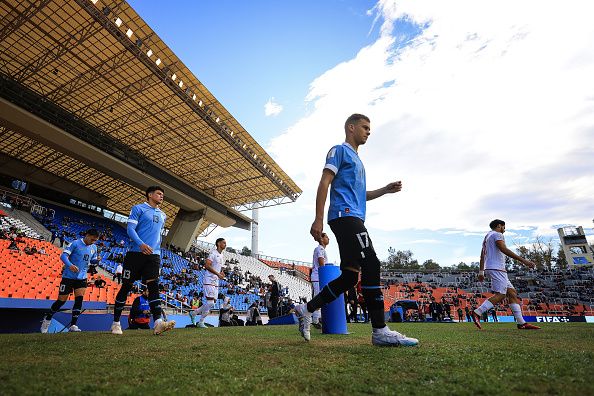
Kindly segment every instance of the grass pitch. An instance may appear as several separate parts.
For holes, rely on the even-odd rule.
[[[518,331],[513,324],[487,324],[484,331],[477,331],[472,324],[390,324],[395,329],[420,340],[420,346],[411,348],[381,348],[370,346],[370,325],[357,324],[349,325],[350,335],[322,335],[312,328],[312,341],[308,344],[299,336],[296,326],[271,326],[234,328],[178,329],[157,337],[146,331],[125,331],[123,336],[99,333],[0,335],[0,349],[5,353],[0,362],[0,395],[50,394],[168,394],[328,394],[332,395],[363,394],[499,395],[520,394],[567,394],[594,395],[592,368],[594,364],[594,324],[543,324],[541,331]]]

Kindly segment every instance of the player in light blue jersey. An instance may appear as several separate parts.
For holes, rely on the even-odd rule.
[[[46,314],[41,326],[41,333],[47,333],[53,316],[64,305],[72,291],[74,291],[75,300],[72,311],[72,318],[69,327],[69,332],[77,332],[81,331],[77,325],[77,320],[81,312],[83,299],[87,285],[87,270],[90,264],[98,264],[97,246],[95,244],[99,236],[97,229],[90,229],[85,232],[85,237],[75,241],[65,249],[60,257],[64,265],[59,291],[58,299],[52,304],[50,312]]]
[[[367,191],[365,170],[358,153],[359,146],[365,144],[370,134],[370,119],[362,114],[352,114],[344,124],[346,138],[344,143],[331,148],[327,155],[316,198],[316,216],[309,233],[320,243],[323,233],[324,208],[329,188],[330,188],[330,203],[328,213],[328,223],[336,238],[341,258],[341,275],[326,286],[306,304],[297,305],[295,312],[299,319],[299,331],[306,341],[310,341],[310,328],[312,321],[312,313],[356,285],[361,272],[362,291],[372,324],[372,344],[379,346],[412,346],[418,344],[418,340],[391,330],[386,326],[384,314],[384,301],[380,281],[380,262],[377,257],[367,230],[364,224],[366,212],[366,202],[390,193],[400,192],[403,184],[399,181],[390,183],[380,189]]]
[[[158,335],[175,327],[175,321],[165,321],[161,320],[162,312],[158,284],[159,280],[161,236],[165,225],[166,215],[160,208],[164,198],[164,189],[158,186],[150,186],[145,193],[147,202],[133,206],[128,219],[127,232],[131,240],[131,246],[124,259],[122,277],[122,285],[115,299],[114,312],[114,321],[110,329],[113,334],[123,334],[120,322],[121,315],[129,293],[135,281],[140,280],[147,285],[149,304],[154,323],[154,334]]]

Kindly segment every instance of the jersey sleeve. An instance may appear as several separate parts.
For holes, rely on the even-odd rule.
[[[214,249],[212,252],[211,250],[211,252],[207,258],[211,263],[215,263],[216,261],[216,257]]]
[[[136,231],[136,228],[142,212],[138,206],[134,206],[131,210],[128,220],[127,225],[127,233],[130,238],[139,246],[145,243],[141,240]]]
[[[317,258],[324,257],[324,253],[322,249],[318,248],[317,247],[314,251],[314,257],[317,262]]]
[[[492,238],[496,241],[504,241],[504,237],[502,233],[496,232],[495,234],[494,232],[494,237]]]
[[[77,240],[73,242],[63,250],[63,254],[66,254],[67,256],[71,255],[74,250],[75,250],[76,246],[78,240]]]
[[[324,169],[328,169],[336,175],[340,168],[342,162],[343,156],[343,149],[342,145],[338,145],[331,148],[327,155],[325,164]]]

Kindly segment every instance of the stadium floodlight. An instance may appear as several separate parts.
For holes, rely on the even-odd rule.
[[[232,130],[229,132],[231,136],[234,136],[234,132]]]
[[[172,80],[175,81],[177,77],[178,76],[174,73],[171,77]]]
[[[192,98],[195,102],[196,98],[196,94],[193,94]]]
[[[162,59],[158,58],[155,63],[156,63],[157,66],[161,64],[161,60]]]
[[[128,29],[126,33],[126,36],[127,34],[128,38],[131,38],[132,34],[133,36],[133,31],[130,29]]]
[[[203,106],[203,102],[200,100],[198,104],[199,104],[200,108],[201,107]]]
[[[218,116],[215,121],[217,123],[221,122],[220,121],[220,119]]]
[[[151,57],[153,53],[151,49],[149,49],[146,53],[147,57]]]
[[[99,0],[97,0],[91,0],[91,1],[95,6],[98,1]]]
[[[257,154],[254,154],[253,157],[255,159],[257,159]]]
[[[181,89],[183,86],[183,81],[180,80],[180,81],[178,85]]]
[[[267,164],[263,164],[263,168],[266,169],[267,168]]]
[[[121,27],[121,26],[123,22],[118,16],[115,20],[115,23],[117,27]]]

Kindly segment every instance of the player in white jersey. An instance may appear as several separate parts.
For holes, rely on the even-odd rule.
[[[218,238],[215,243],[216,248],[212,250],[205,262],[205,271],[203,279],[203,291],[206,298],[207,302],[200,307],[196,313],[196,314],[201,316],[197,326],[203,328],[207,327],[204,322],[210,311],[214,307],[215,303],[218,298],[219,290],[218,285],[220,280],[225,280],[225,275],[222,269],[225,262],[225,259],[222,252],[226,249],[226,241],[222,238]]]
[[[325,250],[329,243],[329,238],[326,233],[322,233],[320,241],[318,246],[314,249],[313,256],[312,268],[311,277],[310,276],[313,289],[313,296],[315,296],[320,292],[319,275],[319,267],[323,266],[328,263],[328,258],[326,250]],[[320,321],[321,314],[319,309],[312,313],[312,325],[316,328],[321,328]]]
[[[487,275],[491,281],[491,288],[494,294],[492,297],[486,300],[476,309],[471,314],[472,318],[476,326],[481,330],[480,318],[483,313],[488,311],[494,307],[494,305],[500,302],[507,297],[509,305],[516,320],[518,329],[540,329],[539,327],[525,322],[521,312],[520,300],[515,289],[508,278],[505,266],[505,255],[520,262],[530,268],[535,268],[535,263],[519,256],[506,247],[503,235],[505,231],[505,222],[496,218],[490,224],[491,231],[485,236],[481,253],[479,274],[478,279],[481,283]]]

